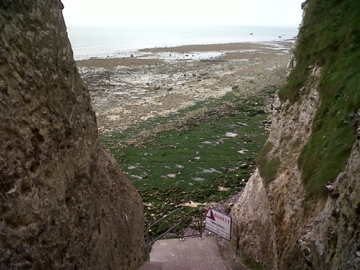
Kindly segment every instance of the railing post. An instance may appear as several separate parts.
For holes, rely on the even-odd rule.
[[[235,246],[235,254],[234,259],[236,259],[238,255],[239,245],[239,228],[238,224],[233,221],[232,220],[232,224],[235,225],[236,234],[235,238],[233,235],[231,238],[236,241]]]
[[[239,241],[239,231],[238,224],[234,225],[236,226],[236,237],[235,252],[235,259],[236,259],[238,255]]]
[[[180,213],[180,222],[181,232],[181,236],[179,240],[180,241],[182,242],[185,241],[184,233],[183,228],[184,226],[183,221],[184,217],[183,212],[182,210]]]
[[[146,233],[145,246],[146,244],[145,251],[146,249],[145,254],[145,260],[148,261],[149,261],[149,250],[148,237],[148,233],[146,230]]]
[[[199,239],[202,240],[204,239],[203,232],[203,217],[200,217],[198,221],[198,227],[200,234],[200,235]]]
[[[149,236],[149,233],[150,229],[148,228],[147,227],[146,234],[146,243],[145,241],[146,245],[146,261],[150,261],[150,249],[149,238],[150,240]]]

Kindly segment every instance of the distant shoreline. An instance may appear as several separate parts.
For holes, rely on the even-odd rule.
[[[148,48],[155,49],[168,47],[169,48],[187,46],[192,46],[226,44],[246,43],[279,42],[290,40],[296,37],[298,33],[298,29],[294,27],[262,27],[256,26],[252,27],[236,26],[206,26],[196,27],[180,25],[176,27],[169,26],[157,27],[149,25],[144,25],[140,27],[131,26],[117,27],[68,27],[68,35],[72,45],[75,60],[83,60],[95,58],[121,58]]]
[[[170,47],[158,47],[141,49],[130,53],[126,56],[120,57],[94,57],[89,59],[77,60],[76,62],[79,67],[85,66],[89,67],[108,68],[113,68],[117,66],[142,66],[162,64],[169,60],[169,55],[161,55],[162,53],[175,54],[180,54],[178,60],[194,60],[189,56],[185,55],[183,59],[179,59],[181,54],[201,53],[210,52],[217,52],[220,56],[222,53],[241,52],[260,49],[266,44],[277,45],[281,50],[281,47],[287,47],[295,41],[295,39],[285,39],[280,41],[249,42],[239,43],[207,44],[202,44],[186,45]],[[157,58],[152,57],[153,53],[157,55]]]
[[[286,67],[289,60],[289,52],[294,42],[289,41],[281,42],[245,43],[214,44],[210,45],[196,45],[147,49],[122,58],[94,59],[78,61],[77,65],[84,81],[89,89],[92,99],[92,105],[97,116],[98,127],[101,132],[106,132],[114,130],[123,130],[151,118],[166,117],[183,109],[193,105],[200,101],[219,98],[229,92],[245,97],[255,91],[276,85],[284,79]]]
[[[150,52],[154,53],[161,52],[169,52],[188,53],[193,52],[216,51],[231,51],[236,50],[253,49],[263,45],[264,44],[274,44],[293,43],[296,39],[284,39],[282,40],[267,41],[251,42],[242,42],[230,43],[208,44],[200,44],[186,45],[167,47],[160,47],[140,49],[139,52]]]

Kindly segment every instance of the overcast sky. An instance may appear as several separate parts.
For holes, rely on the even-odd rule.
[[[302,16],[301,3],[305,0],[183,0],[179,1],[175,0],[103,0],[99,1],[79,0],[62,0],[65,7],[63,12],[67,25],[101,25],[116,24],[125,25],[129,23],[196,23],[238,25],[263,26],[298,26],[301,21]]]

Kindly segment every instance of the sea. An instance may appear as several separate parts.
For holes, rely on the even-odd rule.
[[[114,25],[104,26],[68,26],[67,29],[69,38],[72,45],[75,60],[79,60],[95,58],[108,58],[125,57],[138,50],[148,48],[165,47],[169,47],[185,45],[212,44],[234,43],[245,42],[262,42],[275,41],[294,40],[298,33],[298,27],[254,26],[233,26],[205,25],[148,24],[144,25],[124,25],[118,26]]]

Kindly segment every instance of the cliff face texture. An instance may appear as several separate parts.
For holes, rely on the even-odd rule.
[[[77,71],[62,14],[63,4],[58,0],[40,0],[34,1],[16,0],[8,1],[2,0],[0,4],[0,198],[0,269],[137,269],[142,260],[143,250],[143,218],[141,198],[125,177],[111,156],[99,143],[95,115],[91,107],[89,95]]]
[[[360,46],[359,29],[360,3],[353,1],[331,1],[309,0],[303,6],[305,12],[298,39],[295,45],[289,68],[289,76],[287,84],[279,90],[273,108],[271,131],[267,142],[257,160],[258,166],[231,212],[240,230],[240,248],[241,256],[250,263],[260,265],[265,269],[360,269],[360,263],[360,126],[360,66]]]

